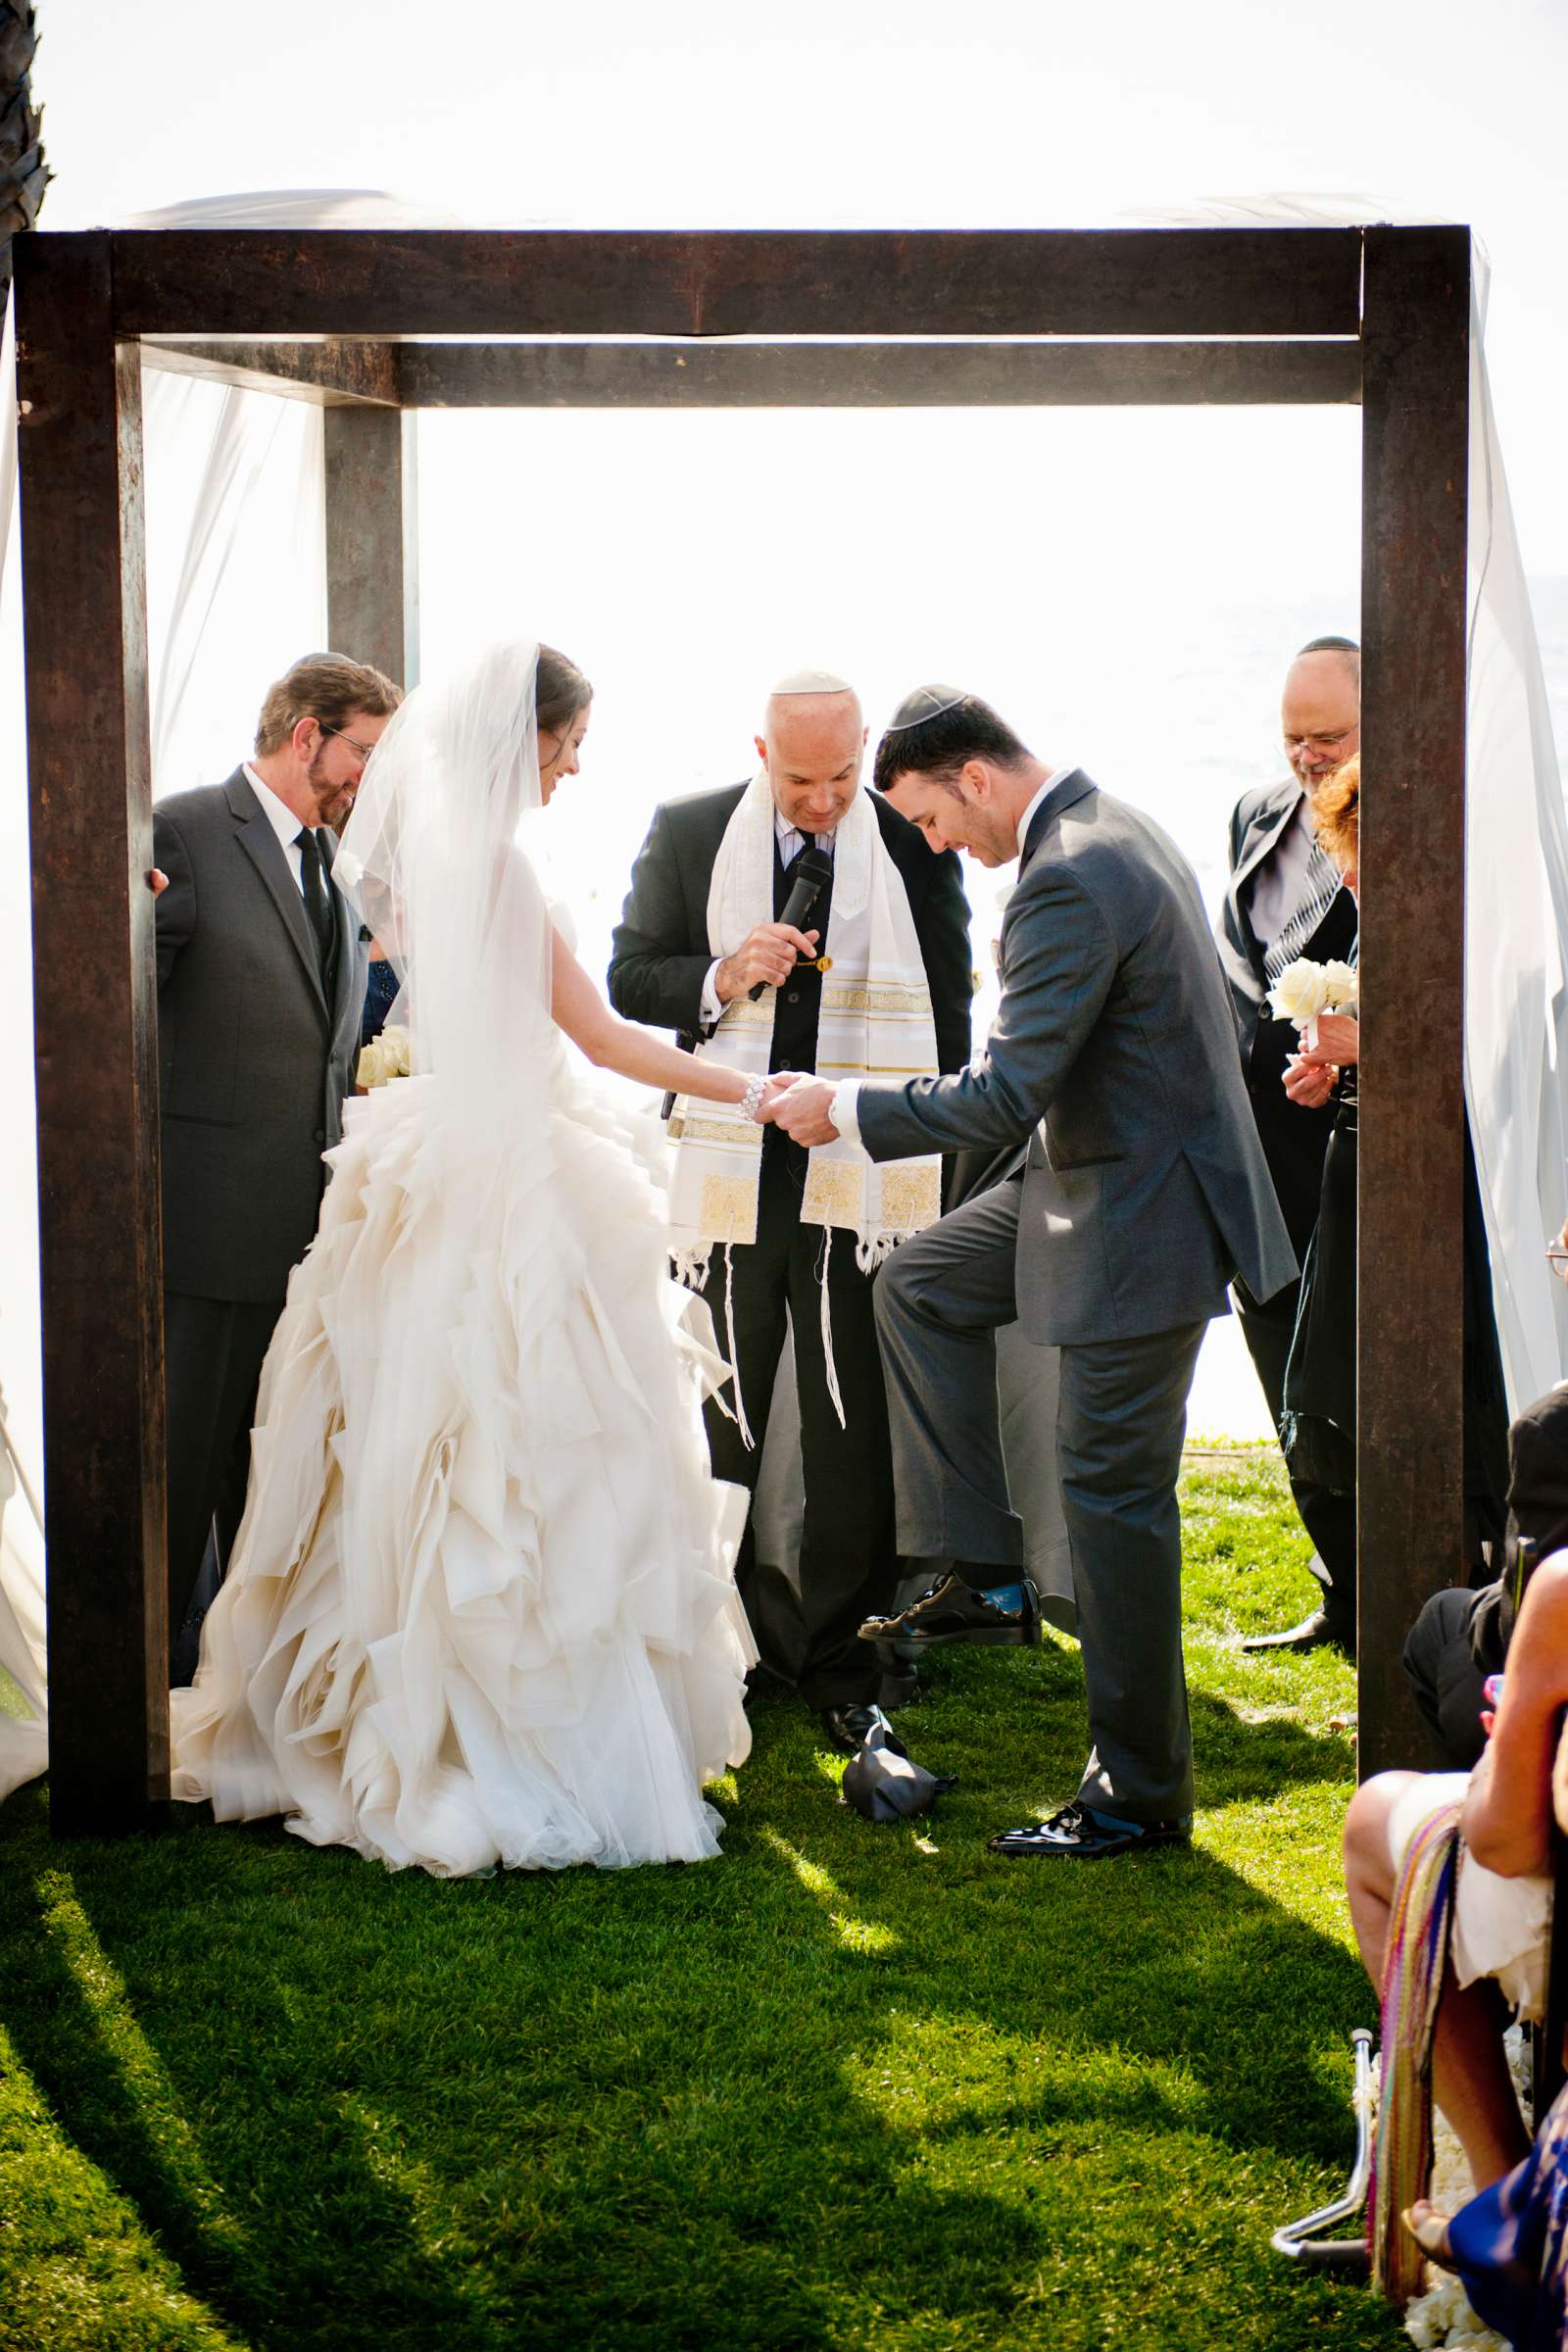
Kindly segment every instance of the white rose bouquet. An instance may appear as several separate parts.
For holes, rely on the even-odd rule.
[[[390,1025],[361,1050],[356,1070],[356,1084],[367,1089],[372,1089],[397,1078],[409,1076],[411,1072],[409,1033],[400,1025]]]
[[[1320,1014],[1339,1011],[1358,1018],[1358,970],[1339,958],[1324,963],[1300,956],[1288,965],[1268,993],[1268,1002],[1275,1018],[1292,1020],[1309,1052],[1315,1044],[1315,1025]]]

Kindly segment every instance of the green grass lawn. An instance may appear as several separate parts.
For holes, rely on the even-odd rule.
[[[1234,1637],[1298,1614],[1313,1592],[1283,1481],[1267,1455],[1193,1459],[1185,1490],[1188,1626],[1200,1807],[1194,1846],[1096,1866],[1009,1863],[986,1854],[985,1836],[1071,1794],[1084,1752],[1077,1651],[940,1653],[902,1723],[918,1757],[962,1777],[926,1823],[875,1829],[836,1801],[837,1771],[801,1709],[760,1707],[754,1759],[721,1790],[726,1859],[705,1867],[440,1884],[304,1845],[273,1825],[218,1829],[193,1810],[142,1841],[51,1844],[40,1789],[0,1808],[0,2345],[23,2352],[440,2347],[459,2352],[564,2346],[948,2352],[948,2347],[1395,2347],[1398,2322],[1359,2285],[1298,2274],[1268,2251],[1269,2230],[1338,2192],[1350,2151],[1348,2029],[1374,2012],[1349,1943],[1337,1844],[1352,1775],[1350,1672],[1334,1656],[1244,1662]]]

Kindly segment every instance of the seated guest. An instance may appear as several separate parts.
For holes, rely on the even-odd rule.
[[[1485,1678],[1501,1670],[1513,1623],[1512,1586],[1521,1537],[1532,1541],[1539,1556],[1568,1548],[1568,1384],[1559,1384],[1520,1414],[1509,1432],[1508,1514],[1502,1577],[1476,1590],[1447,1587],[1428,1598],[1407,1640],[1402,1662],[1418,1704],[1435,1737],[1443,1760],[1453,1769],[1469,1770],[1484,1750],[1481,1715]]]
[[[1460,2140],[1478,2187],[1498,2180],[1526,2155],[1529,2145],[1501,2042],[1506,2016],[1494,1988],[1522,2019],[1537,2020],[1544,2014],[1550,1895],[1551,1774],[1561,1710],[1568,1699],[1568,1551],[1543,1562],[1527,1589],[1501,1685],[1492,1740],[1471,1775],[1388,1772],[1365,1782],[1350,1802],[1345,1833],[1346,1879],[1352,1922],[1364,1964],[1375,1985],[1384,1984],[1393,1904],[1401,1867],[1418,1838],[1455,1807],[1461,1841],[1454,1884],[1451,1934],[1432,2040],[1432,2093]]]
[[[1284,1072],[1285,1093],[1308,1106],[1338,1097],[1339,1108],[1324,1159],[1318,1219],[1303,1270],[1298,1317],[1284,1378],[1280,1437],[1293,1485],[1307,1483],[1329,1493],[1353,1495],[1355,1471],[1357,1103],[1358,1022],[1352,1014],[1321,1014],[1314,1043]],[[1464,1249],[1464,1426],[1465,1559],[1472,1567],[1485,1565],[1488,1545],[1501,1540],[1504,1518],[1507,1415],[1479,1190],[1467,1126],[1465,1136]],[[1350,760],[1317,787],[1312,806],[1317,837],[1358,900],[1359,759]]]

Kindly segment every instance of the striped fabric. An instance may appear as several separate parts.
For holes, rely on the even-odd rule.
[[[1339,868],[1315,841],[1306,871],[1304,896],[1273,943],[1264,951],[1264,966],[1267,983],[1272,986],[1314,935],[1342,889],[1344,880]]]
[[[1431,2049],[1448,1946],[1459,1847],[1458,1805],[1442,1806],[1424,1823],[1408,1847],[1396,1888],[1389,1925],[1381,2001],[1382,2075],[1368,2209],[1369,2242],[1374,2281],[1390,2299],[1401,2305],[1420,2290],[1425,2257],[1401,2222],[1404,2209],[1428,2191],[1432,2159]]]

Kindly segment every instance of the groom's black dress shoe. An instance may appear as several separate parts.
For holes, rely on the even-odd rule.
[[[953,1571],[938,1577],[925,1592],[893,1616],[868,1618],[858,1629],[860,1639],[875,1642],[897,1641],[918,1646],[956,1641],[995,1645],[1038,1645],[1041,1638],[1038,1592],[1028,1577],[1004,1581],[994,1569],[976,1568],[971,1579]]]
[[[1137,1825],[1074,1801],[1055,1812],[1049,1820],[1001,1833],[988,1840],[989,1851],[1011,1856],[1097,1859],[1161,1844],[1190,1842],[1190,1819]]]
[[[894,1732],[881,1708],[873,1703],[858,1702],[820,1710],[820,1721],[828,1740],[839,1752],[849,1756],[858,1755],[872,1730],[880,1729],[883,1736],[881,1744],[899,1757],[906,1757],[908,1751]]]
[[[1353,1661],[1355,1654],[1355,1635],[1337,1626],[1324,1609],[1319,1608],[1296,1625],[1282,1632],[1250,1637],[1243,1640],[1240,1646],[1244,1654],[1286,1650],[1304,1652],[1323,1645],[1336,1646]]]

